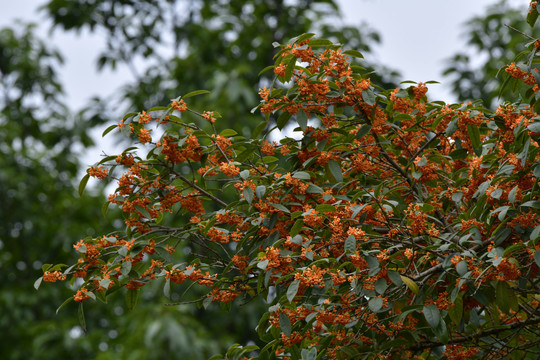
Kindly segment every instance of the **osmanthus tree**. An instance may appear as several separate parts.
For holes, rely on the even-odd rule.
[[[540,158],[540,119],[537,108],[538,75],[535,57],[540,41],[531,42],[525,63],[511,64],[505,68],[509,84],[524,90],[522,104],[503,103],[494,113],[474,103],[451,105],[427,100],[425,83],[412,84],[406,89],[386,90],[373,85],[364,70],[351,62],[362,55],[306,33],[280,47],[272,67],[276,77],[271,87],[260,90],[261,102],[257,109],[265,116],[252,139],[241,137],[234,129],[219,129],[219,113],[189,107],[191,96],[204,94],[204,90],[181,96],[168,105],[126,115],[121,122],[108,128],[105,133],[119,129],[138,144],[117,155],[107,156],[90,169],[81,183],[81,192],[90,176],[119,182],[117,188],[107,201],[123,209],[126,231],[81,240],[73,246],[81,257],[75,265],[44,266],[43,282],[69,279],[78,286],[75,295],[67,300],[79,302],[83,320],[82,304],[125,293],[128,308],[134,307],[140,292],[151,282],[161,281],[165,297],[182,292],[182,303],[196,303],[205,308],[217,302],[226,309],[235,301],[242,303],[261,297],[268,301],[268,311],[262,314],[257,328],[262,347],[233,345],[225,355],[216,355],[214,359],[375,359],[379,358],[458,359],[503,358],[536,359],[540,351],[540,243],[539,198]],[[285,136],[277,142],[269,141],[267,123],[280,129],[295,122],[301,139]],[[533,1],[527,20],[532,26],[539,14]],[[208,131],[194,124],[195,117],[208,121]]]

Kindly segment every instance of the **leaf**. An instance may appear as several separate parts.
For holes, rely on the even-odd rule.
[[[530,240],[536,240],[540,234],[540,225],[539,225],[531,232],[530,236]]]
[[[281,312],[279,318],[279,322],[281,330],[286,336],[290,336],[292,330],[290,321],[287,315],[283,312]]]
[[[540,250],[537,250],[534,255],[534,258],[536,265],[540,267]]]
[[[364,102],[366,102],[367,105],[371,106],[375,104],[376,99],[373,90],[369,89],[362,91],[362,98]]]
[[[281,211],[288,213],[290,213],[290,211],[284,206],[280,204],[270,203],[270,205],[274,206],[276,208]]]
[[[119,126],[115,124],[116,125],[112,125],[106,128],[102,134],[102,138],[103,137],[113,130]]]
[[[467,263],[466,261],[462,260],[456,266],[456,270],[460,276],[463,276],[468,272]]]
[[[540,209],[540,201],[528,201],[520,205],[526,207],[531,207],[536,209]]]
[[[474,151],[477,156],[480,156],[482,153],[482,148],[480,140],[480,132],[478,126],[472,125],[467,125],[467,131],[473,147]]]
[[[529,27],[534,27],[535,23],[536,22],[539,15],[537,11],[529,11],[526,18],[527,23],[531,26]]]
[[[336,182],[342,182],[343,180],[343,176],[342,171],[340,165],[336,161],[332,160],[331,159],[328,163],[328,167],[330,171],[331,175],[332,175]]]
[[[448,311],[450,318],[456,325],[459,325],[461,321],[463,313],[463,295],[464,294],[460,293],[459,294],[454,301],[454,305],[449,308]]]
[[[414,294],[418,295],[419,293],[419,287],[413,280],[408,277],[401,275],[400,274],[401,279]]]
[[[295,178],[305,180],[309,180],[311,179],[311,175],[309,173],[302,171],[296,171],[292,176],[292,178]]]
[[[346,255],[347,254],[354,254],[356,250],[356,239],[354,235],[349,235],[345,241],[344,247]]]
[[[540,121],[537,121],[527,126],[527,129],[534,133],[540,133]]]
[[[262,199],[266,191],[266,187],[264,185],[260,185],[255,188],[255,195],[260,199]]]
[[[276,121],[276,124],[279,130],[282,130],[287,124],[292,115],[291,113],[287,112],[282,112],[278,117]]]
[[[83,304],[84,303],[80,302],[78,310],[78,315],[79,323],[84,332],[87,332],[86,322],[84,313]]]
[[[229,137],[234,136],[238,134],[235,130],[229,129],[223,129],[225,130],[221,131],[220,135],[224,137]]]
[[[137,210],[141,215],[147,219],[152,219],[152,217],[148,211],[144,208],[140,206],[135,206],[135,210]]]
[[[294,298],[296,295],[297,294],[300,283],[300,280],[298,279],[293,281],[292,281],[287,290],[287,291],[286,295],[289,302],[292,303]]]
[[[78,192],[79,196],[83,196],[82,195],[84,192],[86,186],[91,175],[87,174],[81,179],[81,181],[79,185]]]
[[[429,305],[425,305],[423,308],[423,313],[429,325],[434,329],[439,325],[440,319],[440,312],[436,305],[431,304]]]
[[[389,278],[395,285],[400,286],[404,283],[403,282],[400,275],[397,271],[390,270],[389,269],[387,273]]]
[[[377,312],[382,308],[383,304],[383,299],[378,297],[374,298],[371,298],[368,303],[368,305],[369,309],[373,312]]]
[[[246,186],[243,191],[244,198],[251,206],[251,204],[253,200],[253,190],[251,187],[247,186]]]
[[[74,298],[72,295],[71,297],[70,297],[63,302],[56,310],[56,314],[58,314],[59,311],[68,304],[75,299]]]
[[[315,210],[318,212],[323,213],[330,212],[334,212],[338,209],[335,208],[335,206],[328,204],[320,204],[316,206]]]
[[[33,285],[36,290],[38,290],[40,286],[43,279],[43,275],[42,277],[40,277],[35,281]]]
[[[369,133],[372,127],[372,125],[368,124],[364,124],[358,131],[356,135],[357,140],[358,139],[360,139],[364,136]]]
[[[296,120],[298,124],[302,130],[306,130],[308,122],[308,117],[306,113],[302,110],[300,110],[296,115]]]
[[[252,138],[258,138],[260,134],[264,131],[268,124],[268,120],[262,122],[253,130],[252,134]]]
[[[302,228],[304,224],[303,220],[301,219],[297,219],[291,228],[289,235],[292,237],[296,236],[300,231]]]
[[[386,290],[388,286],[388,285],[385,279],[383,278],[381,278],[376,281],[374,286],[377,293],[383,295]]]
[[[182,95],[182,99],[184,99],[195,96],[203,94],[207,94],[211,92],[207,90],[197,90],[195,91],[189,92],[189,93],[183,96]]]
[[[503,281],[498,281],[496,285],[496,292],[495,301],[497,305],[502,312],[508,315],[509,309],[510,311],[509,290],[508,285]]]
[[[317,354],[317,349],[316,347],[312,347],[310,350],[304,349],[301,350],[301,354],[302,360],[316,360]]]
[[[354,50],[348,50],[343,52],[344,56],[345,55],[351,56],[357,58],[364,58],[362,54],[358,51]]]
[[[133,310],[135,307],[137,303],[140,289],[128,289],[126,294],[126,298],[125,299],[127,307],[129,310]]]

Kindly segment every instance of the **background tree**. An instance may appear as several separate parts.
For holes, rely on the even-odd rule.
[[[527,39],[524,35],[506,26],[506,24],[535,38],[540,37],[540,29],[536,28],[530,29],[523,21],[523,14],[526,10],[515,5],[505,0],[501,0],[497,3],[488,7],[485,15],[474,17],[465,24],[464,33],[466,44],[463,51],[459,52],[449,59],[447,68],[443,73],[451,79],[452,92],[456,95],[459,101],[482,100],[485,107],[492,108],[497,106],[500,98],[509,101],[517,101],[521,97],[509,86],[501,94],[502,84],[502,74],[501,69],[514,60],[519,53],[525,49],[524,44]]]
[[[336,1],[320,0],[298,0],[216,1],[210,0],[188,1],[177,0],[127,1],[121,2],[109,0],[88,1],[84,0],[51,0],[43,8],[56,26],[70,32],[86,28],[106,34],[107,44],[98,57],[99,68],[126,66],[131,70],[133,80],[123,86],[116,101],[109,107],[116,108],[121,104],[121,110],[137,111],[178,97],[178,89],[189,91],[201,89],[212,89],[212,98],[216,110],[227,117],[223,120],[232,126],[241,115],[243,124],[242,133],[247,136],[258,122],[259,115],[246,116],[246,111],[252,109],[259,101],[253,94],[261,87],[270,85],[270,78],[267,73],[258,73],[272,62],[276,50],[262,45],[282,41],[284,36],[312,31],[361,51],[369,52],[372,46],[380,41],[378,33],[367,26],[360,28],[349,26],[342,27],[334,25],[332,20],[340,16]],[[395,72],[386,69],[381,76],[373,79],[385,86],[395,80]],[[365,64],[369,67],[375,64]]]

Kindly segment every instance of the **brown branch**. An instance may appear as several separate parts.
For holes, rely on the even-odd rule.
[[[469,342],[476,342],[478,339],[489,336],[496,335],[505,331],[525,327],[529,325],[534,325],[540,323],[540,317],[535,317],[530,319],[523,321],[510,324],[504,327],[500,327],[492,329],[479,332],[475,334],[456,338],[449,340],[446,344],[438,341],[431,341],[429,340],[421,341],[416,344],[405,349],[407,350],[418,351],[441,346],[446,345],[457,344]],[[393,352],[402,351],[404,349],[397,349]]]

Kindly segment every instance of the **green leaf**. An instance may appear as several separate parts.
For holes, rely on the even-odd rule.
[[[537,11],[529,11],[526,18],[527,23],[531,26],[529,27],[534,27],[535,23],[536,22],[539,15]]]
[[[536,265],[540,267],[540,250],[537,250],[534,255],[534,258]]]
[[[127,307],[129,310],[133,310],[135,307],[137,303],[140,290],[141,289],[128,289],[126,295],[125,299]]]
[[[252,138],[258,138],[268,125],[268,120],[262,122],[253,130],[252,134]]]
[[[390,270],[389,269],[387,273],[389,278],[396,286],[400,286],[403,285],[403,282],[400,275],[397,271]]]
[[[287,290],[287,291],[286,295],[289,302],[292,303],[298,291],[299,286],[300,284],[300,280],[298,279],[293,281],[292,281]]]
[[[538,225],[531,233],[529,238],[534,241],[535,240],[537,239],[540,234],[540,225]]]
[[[152,219],[152,217],[148,211],[144,208],[140,206],[135,206],[135,210],[137,210],[141,215],[147,219]]]
[[[74,298],[73,296],[72,296],[67,299],[57,308],[56,313],[57,315],[59,311],[68,304],[75,299]]]
[[[270,205],[271,205],[278,209],[279,210],[284,211],[282,212],[290,213],[290,211],[284,206],[280,204],[270,203]]]
[[[115,124],[116,125],[112,125],[108,127],[105,130],[102,134],[102,138],[103,137],[113,130],[119,126]]]
[[[361,126],[356,135],[356,138],[359,139],[360,139],[364,136],[369,133],[372,127],[373,126],[369,124],[365,124]]]
[[[449,308],[448,311],[450,318],[456,325],[459,325],[461,321],[463,313],[463,295],[464,294],[460,293],[459,294],[454,301],[454,305]]]
[[[304,349],[301,350],[301,354],[302,360],[316,360],[317,354],[317,349],[316,347],[312,347],[310,350]]]
[[[467,263],[465,260],[461,260],[456,266],[456,270],[460,276],[463,276],[468,272]]]
[[[33,285],[36,290],[38,290],[40,286],[43,279],[43,275],[42,277],[40,277],[35,281]]]
[[[480,156],[482,153],[482,148],[480,140],[480,134],[479,127],[474,125],[467,125],[467,131],[473,147],[474,151],[477,156]]]
[[[362,91],[362,98],[364,102],[366,102],[367,105],[371,106],[375,104],[376,99],[373,90],[369,89]]]
[[[292,115],[291,113],[287,112],[282,112],[278,117],[276,121],[276,124],[279,130],[282,130],[287,124]]]
[[[335,207],[335,206],[328,204],[320,204],[316,206],[315,210],[321,213],[331,212],[335,212],[337,210]]]
[[[279,322],[281,330],[286,336],[290,336],[292,331],[292,329],[290,321],[287,315],[283,312],[281,312],[279,318]]]
[[[540,121],[537,121],[527,126],[527,129],[534,133],[540,133]]]
[[[300,110],[296,115],[296,120],[298,124],[302,130],[306,130],[308,122],[308,117],[306,113],[302,110]]]
[[[78,190],[79,197],[80,195],[81,197],[84,192],[86,186],[91,175],[87,174],[81,179]]]
[[[251,206],[251,204],[253,200],[253,191],[251,187],[247,186],[246,186],[243,191],[244,198]]]
[[[87,332],[86,322],[84,313],[83,304],[84,303],[80,302],[78,310],[78,315],[79,323],[84,332]]]
[[[203,94],[207,94],[211,92],[207,90],[198,90],[190,92],[180,98],[184,99],[195,96]]]
[[[351,56],[357,58],[364,58],[362,54],[358,51],[354,50],[347,50],[342,53],[345,55]]]
[[[266,191],[266,187],[264,185],[260,185],[255,188],[255,195],[260,199],[262,199]]]
[[[381,295],[385,293],[385,292],[388,287],[388,285],[385,279],[384,278],[380,278],[375,282],[374,287],[376,292]]]
[[[496,294],[495,301],[497,305],[502,312],[506,314],[508,314],[510,308],[509,293],[509,289],[507,284],[503,281],[498,281],[496,285]]]
[[[345,241],[344,247],[346,255],[347,254],[354,254],[356,250],[356,239],[354,235],[349,235]]]
[[[297,219],[294,224],[291,228],[289,235],[292,237],[296,236],[300,231],[302,228],[304,224],[303,220],[301,219]]]
[[[328,164],[328,167],[332,176],[336,182],[342,182],[343,180],[343,176],[341,168],[339,164],[335,161],[334,160],[330,160]]]
[[[528,201],[522,204],[521,205],[521,206],[526,207],[531,207],[536,209],[540,209],[540,201]]]
[[[383,304],[383,299],[379,297],[375,297],[377,298],[371,298],[368,303],[368,305],[369,309],[373,312],[377,312],[382,308]]]
[[[309,173],[302,171],[297,171],[291,176],[294,178],[305,180],[309,180],[311,179],[311,175]]]
[[[434,334],[435,334],[440,341],[440,342],[444,344],[448,343],[449,339],[449,337],[446,325],[444,319],[440,319],[440,321],[437,327],[433,329]]]
[[[440,312],[436,305],[431,304],[429,305],[425,305],[423,308],[423,313],[428,323],[433,329],[437,327],[439,325],[440,319]]]
[[[229,137],[234,136],[238,134],[235,130],[229,129],[223,129],[225,130],[221,131],[220,135],[224,137]]]

